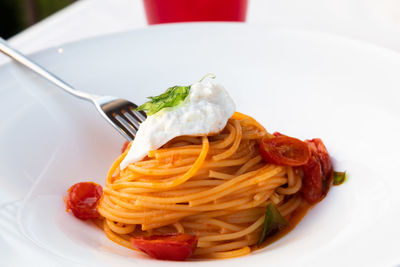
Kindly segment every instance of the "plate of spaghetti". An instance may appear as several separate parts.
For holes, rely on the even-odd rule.
[[[345,178],[345,172],[334,172],[329,154],[321,139],[301,140],[278,133],[270,134],[252,117],[235,111],[235,105],[228,93],[221,85],[209,83],[205,85],[199,82],[189,86],[173,86],[159,96],[152,97],[136,110],[147,110],[148,118],[141,124],[134,140],[124,145],[121,155],[114,161],[107,175],[104,188],[92,182],[81,182],[73,185],[65,198],[66,207],[77,218],[83,220],[92,219],[105,233],[109,239],[129,249],[140,250],[152,257],[160,260],[215,259],[231,258],[249,254],[252,249],[287,232],[287,228],[292,229],[309,208],[323,199],[332,184],[341,184]]]
[[[0,67],[0,74],[9,89],[1,103],[4,109],[15,98],[21,99],[21,109],[8,119],[1,119],[3,127],[1,133],[2,169],[0,203],[0,234],[4,239],[5,263],[9,265],[26,265],[32,262],[45,266],[175,266],[179,264],[205,266],[216,266],[220,264],[266,266],[291,266],[295,263],[307,266],[337,265],[392,266],[399,263],[395,244],[400,237],[395,230],[399,221],[400,196],[394,190],[400,185],[396,173],[400,113],[397,103],[399,82],[400,56],[385,49],[331,35],[287,29],[269,29],[231,23],[194,23],[151,27],[145,30],[116,34],[73,43],[33,55],[34,59],[79,88],[91,88],[93,93],[118,95],[138,103],[147,116],[133,141],[127,142],[98,116],[91,106],[68,97],[36,77],[29,76],[18,65],[8,64]],[[21,135],[28,128],[29,134]]]

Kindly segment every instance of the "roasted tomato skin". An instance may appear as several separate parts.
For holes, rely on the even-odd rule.
[[[131,242],[134,247],[144,252],[150,256],[150,257],[162,260],[168,260],[183,261],[190,257],[196,248],[197,246],[198,238],[196,235],[182,234],[172,234],[168,235],[156,235],[148,236],[132,237]]]
[[[76,217],[83,220],[92,219],[100,217],[100,215],[97,210],[97,205],[102,195],[103,191],[101,186],[95,183],[91,182],[81,182],[69,187],[68,194],[65,198],[65,202],[68,211],[70,209],[74,215]]]
[[[316,138],[311,140],[306,140],[311,152],[311,156],[309,160],[306,164],[301,167],[301,169],[303,176],[303,184],[301,190],[303,196],[310,204],[314,204],[321,200],[326,194],[329,189],[330,184],[332,179],[333,170],[331,160],[326,148],[321,139]]]
[[[304,142],[298,139],[292,137],[286,136],[280,134],[274,135],[277,137],[273,138],[262,138],[260,145],[260,153],[264,160],[269,163],[286,166],[299,166],[304,165],[308,161],[310,157],[310,153],[309,146]]]

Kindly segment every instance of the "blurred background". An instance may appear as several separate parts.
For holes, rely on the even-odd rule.
[[[153,22],[145,16],[153,11],[146,3],[154,2],[167,3],[183,1],[187,3],[196,2],[217,3],[246,0],[103,0],[0,0],[0,36],[9,40],[11,44],[25,53],[29,53],[70,42],[101,35],[144,28]],[[272,0],[248,0],[246,23],[266,27],[278,27],[291,28],[329,33],[361,40],[400,51],[400,0],[286,0],[282,1]],[[153,9],[155,16],[165,15],[164,8],[161,13]],[[38,21],[42,21],[32,27],[28,27]],[[0,56],[0,65],[2,60]]]
[[[28,27],[33,24],[43,19],[61,9],[78,0],[0,0],[0,36],[6,39],[14,35]]]

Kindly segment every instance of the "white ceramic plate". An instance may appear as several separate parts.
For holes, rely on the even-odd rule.
[[[210,266],[225,264],[232,266],[343,266],[393,266],[400,263],[398,248],[400,217],[400,195],[397,191],[400,185],[397,168],[400,164],[399,150],[400,122],[399,92],[400,56],[396,53],[381,48],[331,35],[283,29],[271,29],[224,23],[218,24],[182,24],[156,27],[81,41],[41,52],[31,56],[38,62],[78,88],[98,94],[110,94],[127,98],[139,104],[144,102],[146,96],[158,94],[169,86],[190,84],[210,72],[217,74],[217,81],[225,86],[236,101],[238,110],[253,116],[271,131],[278,131],[303,139],[321,136],[335,161],[336,169],[348,171],[349,179],[344,185],[332,188],[327,197],[310,212],[295,230],[277,242],[248,256],[228,260],[184,263],[185,265]],[[181,263],[156,261],[119,246],[108,240],[100,230],[66,213],[62,199],[68,187],[78,181],[91,180],[102,184],[108,167],[117,156],[124,139],[100,117],[90,103],[73,98],[15,64],[0,66],[0,266],[63,266],[175,266]]]

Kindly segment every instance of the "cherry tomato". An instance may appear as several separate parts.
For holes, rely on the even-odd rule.
[[[310,157],[310,151],[308,145],[304,142],[298,139],[287,136],[279,135],[274,138],[263,138],[260,144],[260,153],[263,158],[266,162],[280,165],[289,166],[300,166],[306,164]]]
[[[311,204],[318,202],[321,198],[323,190],[323,186],[322,171],[321,166],[319,162],[315,156],[311,156],[308,162],[302,168],[304,176],[301,191],[303,193],[303,197]]]
[[[309,161],[305,165],[301,167],[303,174],[303,184],[301,190],[305,199],[310,203],[313,204],[321,200],[326,194],[329,189],[329,185],[332,178],[333,170],[330,158],[326,148],[321,139],[306,140],[311,152],[311,156]]]
[[[329,178],[332,176],[333,170],[331,160],[326,148],[321,139],[317,138],[315,138],[311,140],[305,140],[308,144],[312,154],[316,156],[320,163],[322,168],[323,175]]]
[[[135,237],[131,238],[131,242],[134,247],[144,252],[150,256],[150,257],[162,260],[172,260],[181,261],[185,260],[191,256],[197,246],[198,237],[194,235],[184,234],[172,234],[168,235],[155,235],[146,237],[144,236]]]
[[[123,145],[121,149],[121,153],[124,153],[125,151],[128,147],[130,143],[129,141],[126,141]]]
[[[102,195],[103,191],[101,186],[95,183],[91,182],[82,182],[75,184],[69,188],[67,198],[66,196],[65,201],[68,211],[69,209],[73,212],[74,216],[82,220],[98,218],[100,215],[97,210],[97,205]]]

